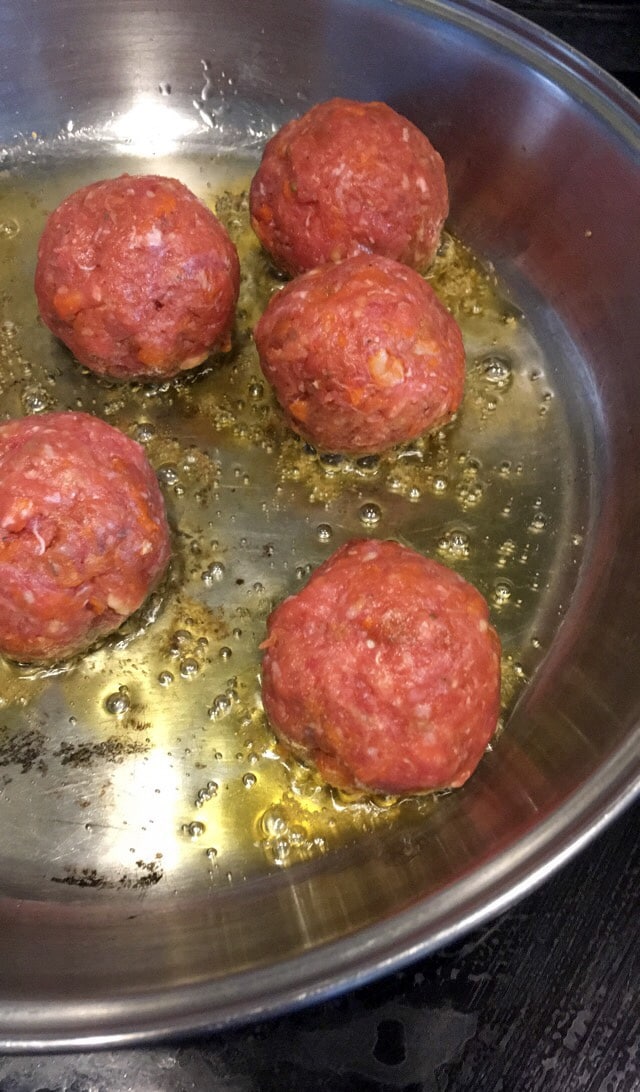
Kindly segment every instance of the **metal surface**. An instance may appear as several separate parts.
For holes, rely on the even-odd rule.
[[[640,690],[635,664],[638,606],[638,323],[632,298],[637,281],[638,113],[636,101],[577,56],[522,21],[488,4],[250,3],[188,5],[16,3],[1,9],[0,384],[5,415],[80,404],[143,439],[164,486],[175,531],[175,566],[160,601],[125,635],[56,675],[0,669],[0,872],[0,1041],[5,1049],[122,1042],[228,1023],[310,1000],[398,964],[450,938],[518,897],[593,835],[638,787]],[[275,281],[246,232],[243,204],[226,198],[218,208],[240,241],[245,278],[234,354],[191,380],[148,390],[110,387],[81,372],[38,324],[31,289],[35,244],[47,210],[81,181],[126,169],[176,173],[212,204],[222,188],[240,192],[266,134],[285,118],[334,93],[386,100],[424,127],[444,156],[451,185],[453,232],[498,270],[498,288],[451,242],[440,258],[434,280],[461,318],[470,364],[464,411],[446,436],[370,465],[322,463],[284,432],[258,372],[247,330]],[[465,789],[433,801],[355,802],[329,792],[277,753],[257,702],[258,651],[267,609],[343,539],[354,534],[398,535],[453,564],[488,594],[505,648],[505,728]]]

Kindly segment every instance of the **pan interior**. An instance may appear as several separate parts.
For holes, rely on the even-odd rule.
[[[2,819],[16,857],[8,889],[13,896],[57,901],[119,898],[123,890],[143,890],[145,905],[193,891],[205,894],[268,878],[276,871],[315,861],[370,833],[379,836],[389,829],[424,832],[440,802],[433,798],[365,799],[330,790],[278,748],[260,709],[258,648],[268,612],[341,543],[356,536],[395,537],[451,565],[482,589],[502,638],[505,716],[543,656],[558,622],[557,582],[575,583],[583,552],[587,499],[575,490],[577,453],[586,451],[585,425],[572,432],[554,376],[563,369],[555,354],[552,361],[506,290],[448,233],[430,279],[461,322],[469,364],[464,406],[455,424],[387,455],[356,459],[316,453],[285,428],[257,360],[250,329],[280,282],[249,228],[247,204],[248,163],[232,159],[176,154],[166,161],[97,159],[85,153],[80,161],[48,162],[10,173],[0,199],[2,222],[14,226],[6,251],[2,339],[4,412],[9,415],[76,408],[98,414],[144,444],[164,489],[174,533],[174,562],[169,579],[133,622],[93,653],[53,670],[2,665],[4,782]],[[216,210],[239,246],[244,280],[233,351],[195,374],[162,384],[109,384],[80,368],[38,320],[32,285],[34,257],[46,214],[79,185],[120,172],[176,174]]]
[[[620,495],[608,522],[612,468],[622,459],[602,378],[605,363],[591,359],[588,346],[604,344],[618,312],[605,277],[613,256],[600,245],[600,303],[588,338],[580,319],[584,292],[559,265],[565,233],[578,230],[571,253],[581,255],[596,222],[588,209],[569,224],[559,177],[530,160],[527,173],[507,137],[519,123],[498,97],[495,130],[504,142],[491,174],[474,141],[474,121],[449,105],[439,69],[430,73],[435,106],[423,84],[394,85],[390,72],[421,40],[439,42],[441,62],[462,36],[470,46],[468,80],[481,57],[489,83],[505,92],[513,84],[538,92],[528,132],[536,134],[540,164],[553,160],[543,138],[571,106],[572,131],[592,138],[602,125],[551,84],[470,31],[405,9],[394,24],[392,6],[379,5],[360,31],[368,39],[373,24],[390,19],[394,35],[378,82],[317,72],[282,99],[241,93],[257,76],[234,67],[236,20],[229,10],[229,63],[205,62],[195,94],[175,95],[176,78],[131,95],[105,124],[103,102],[80,123],[26,136],[6,149],[0,181],[0,407],[5,417],[65,408],[97,413],[144,445],[161,481],[173,529],[174,559],[168,581],[123,631],[78,661],[50,672],[0,663],[0,781],[2,912],[11,926],[1,943],[6,1044],[87,1038],[90,1020],[107,1036],[141,1035],[245,1015],[259,1008],[248,972],[264,973],[368,930],[406,911],[429,943],[429,896],[443,901],[449,929],[460,920],[455,889],[548,820],[627,738],[638,700],[621,701],[614,679],[604,692],[598,679],[620,638],[607,628],[599,666],[586,619],[608,616],[601,599],[615,581],[611,568],[617,542],[626,542],[631,513]],[[459,418],[442,432],[381,457],[356,460],[318,455],[286,430],[258,365],[250,330],[280,280],[249,231],[246,190],[264,138],[289,115],[336,91],[386,99],[422,125],[445,156],[452,188],[452,217],[430,279],[462,326],[467,354],[467,389]],[[477,772],[462,791],[420,799],[362,798],[330,790],[278,748],[259,705],[259,646],[269,611],[341,543],[355,536],[395,537],[454,567],[486,595],[503,644],[503,724]],[[189,377],[152,386],[109,384],[82,370],[39,322],[32,287],[37,241],[48,212],[77,186],[126,171],[177,176],[218,213],[239,246],[243,275],[234,346]],[[217,984],[196,1016],[171,1009],[171,991],[194,991]],[[355,5],[321,5],[355,35]],[[299,49],[310,27],[295,17],[282,51]],[[460,58],[448,91],[460,106]],[[548,231],[541,226],[535,199],[547,201]],[[274,999],[292,989],[296,973],[283,985],[273,980]],[[623,233],[614,229],[610,245],[620,257]],[[622,362],[626,397],[638,399]],[[243,4],[249,37],[258,31]],[[146,1006],[172,1010],[155,1020]]]

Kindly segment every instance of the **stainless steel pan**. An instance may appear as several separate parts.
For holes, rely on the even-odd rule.
[[[5,1049],[121,1043],[227,1024],[312,1000],[411,960],[507,906],[575,852],[630,800],[640,783],[638,642],[640,535],[638,264],[638,104],[616,84],[565,46],[488,2],[349,0],[84,3],[79,0],[7,0],[0,10],[0,410],[5,415],[78,405],[103,415],[145,443],[163,484],[174,528],[175,562],[168,584],[119,638],[56,674],[0,667],[0,1045]],[[318,459],[284,431],[257,369],[248,331],[273,279],[247,232],[241,192],[267,134],[284,119],[333,94],[386,100],[425,129],[446,160],[452,197],[451,232],[481,258],[484,272],[451,240],[440,255],[435,282],[460,314],[470,373],[463,413],[448,434],[384,459],[353,464]],[[258,648],[268,608],[346,537],[356,534],[396,535],[457,566],[488,595],[505,648],[505,725],[468,786],[434,801],[361,801],[330,792],[278,751],[258,708]],[[47,211],[81,181],[126,170],[173,172],[215,205],[239,239],[245,276],[234,354],[189,380],[149,389],[111,387],[82,372],[38,323],[31,288],[36,241]]]

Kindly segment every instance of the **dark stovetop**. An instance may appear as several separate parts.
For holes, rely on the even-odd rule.
[[[640,95],[640,3],[636,0],[501,0],[504,6],[533,21],[570,44],[627,86],[636,95]]]
[[[195,1041],[101,1053],[0,1057],[0,1092],[299,1092],[538,1092],[640,1092],[640,843],[637,806],[629,810],[564,870],[503,916],[453,946],[373,984],[301,1012]],[[510,0],[505,5],[560,36],[640,95],[640,3],[635,0]]]

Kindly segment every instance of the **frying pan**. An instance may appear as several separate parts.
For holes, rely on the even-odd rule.
[[[0,1046],[9,1050],[125,1043],[234,1023],[312,1001],[409,961],[503,909],[562,864],[629,802],[640,785],[638,643],[640,534],[638,332],[638,104],[628,93],[570,49],[489,2],[363,0],[135,2],[7,0],[0,11],[0,193],[2,414],[78,406],[100,414],[144,443],[165,490],[174,536],[174,564],[164,589],[119,636],[75,663],[48,672],[1,665],[0,746]],[[446,294],[454,272],[470,373],[463,411],[449,434],[372,463],[346,464],[311,453],[285,430],[258,372],[248,332],[273,273],[247,235],[243,190],[266,138],[285,119],[334,94],[387,101],[424,129],[446,160],[452,210],[437,282]],[[399,537],[457,567],[486,593],[503,640],[505,676],[504,724],[475,775],[462,790],[431,800],[362,800],[331,792],[276,748],[259,707],[257,649],[271,604],[297,587],[334,546],[356,534]],[[124,170],[176,174],[216,208],[240,240],[245,279],[234,352],[189,379],[154,387],[117,388],[85,374],[38,323],[31,287],[37,237],[47,212],[75,185]],[[477,267],[451,239],[462,241],[482,263]]]

